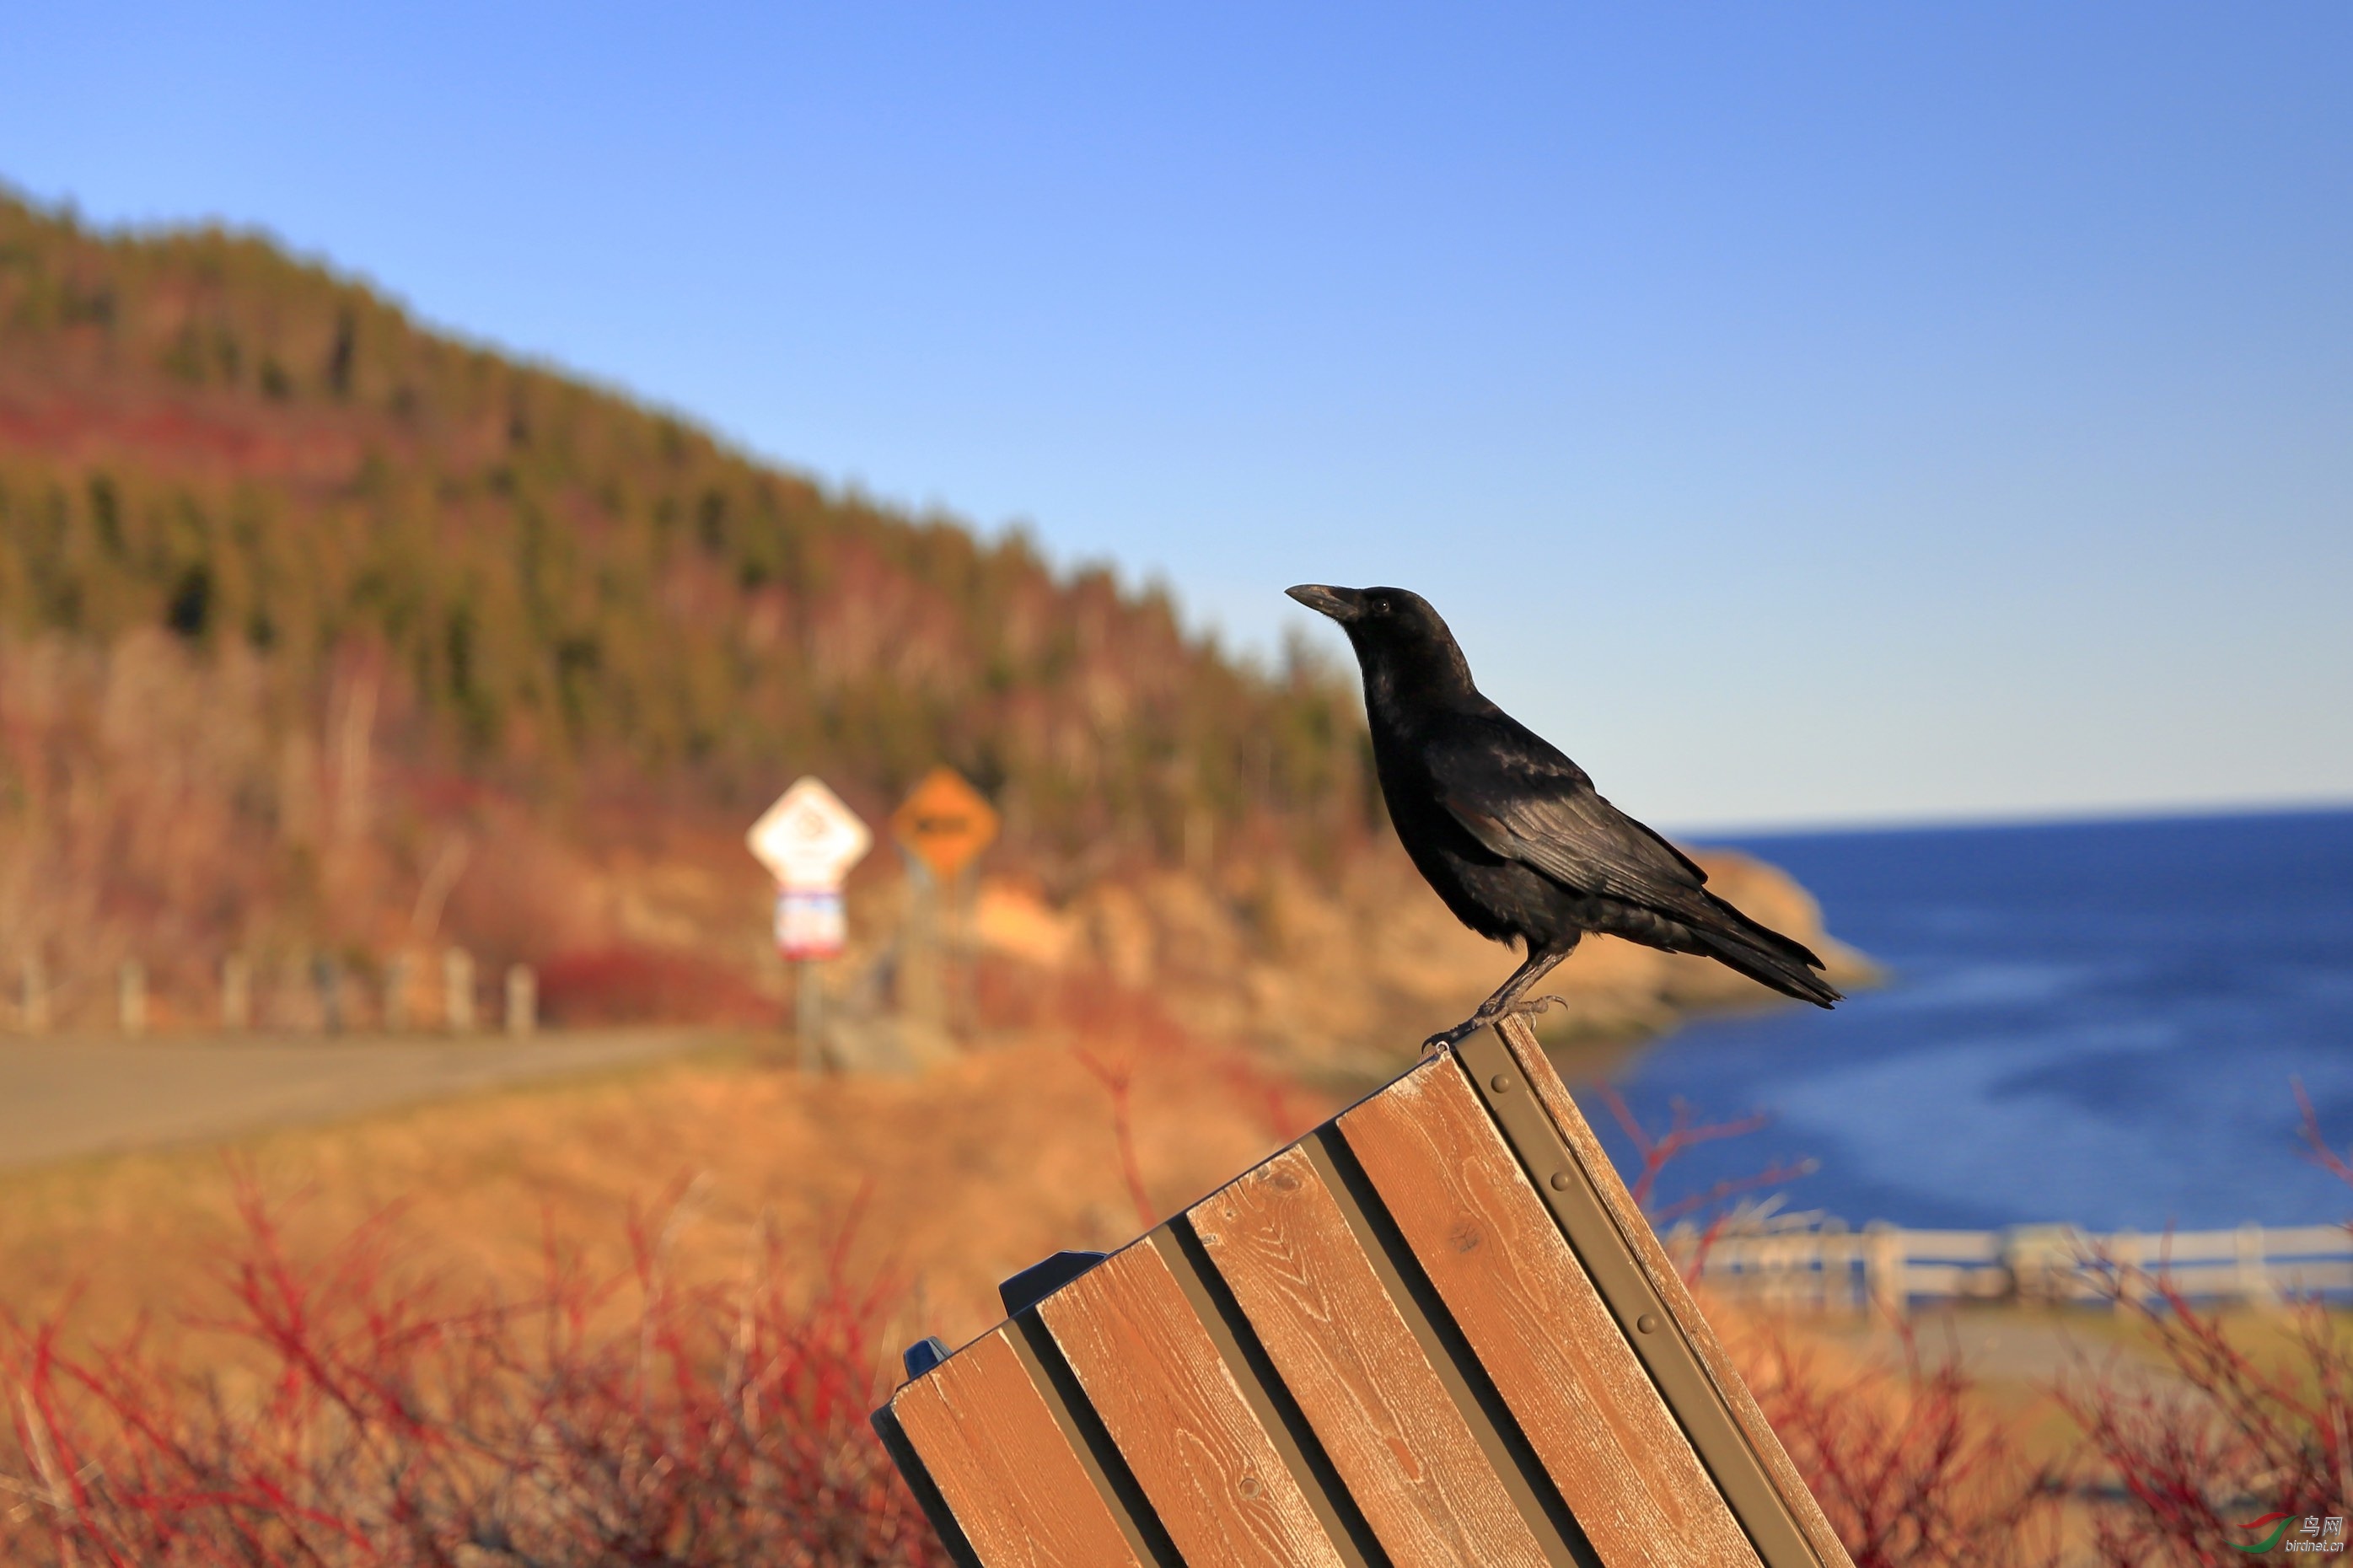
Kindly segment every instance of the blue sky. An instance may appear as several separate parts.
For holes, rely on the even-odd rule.
[[[892,500],[1034,531],[1056,555],[1166,579],[1197,621],[1263,651],[1295,629],[1339,653],[1338,637],[1279,592],[1301,579],[1417,586],[1449,615],[1489,692],[1566,747],[1628,809],[1680,826],[1988,816],[2353,798],[2353,9],[2336,0],[2251,5],[1838,5],[1468,8],[437,6],[49,6],[0,16],[0,177],[105,222],[227,218],[366,276],[431,320],[681,407],[751,449]]]

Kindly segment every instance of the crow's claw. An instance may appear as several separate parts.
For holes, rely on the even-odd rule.
[[[1557,994],[1517,1000],[1504,1006],[1492,1009],[1484,1005],[1470,1018],[1451,1028],[1431,1036],[1423,1043],[1422,1053],[1425,1057],[1454,1045],[1481,1028],[1489,1026],[1507,1017],[1539,1014],[1556,1003],[1567,1008],[1568,999]]]

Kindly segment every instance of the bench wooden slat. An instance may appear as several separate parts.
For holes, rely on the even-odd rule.
[[[1113,1255],[1040,1303],[1037,1310],[1176,1547],[1187,1563],[1234,1568],[1345,1568],[1343,1559],[1151,1237]]]
[[[1127,1539],[1024,1366],[1003,1325],[905,1386],[891,1401],[892,1413],[973,1548],[988,1568],[1143,1568]]]
[[[1548,1561],[1416,1337],[1395,1305],[1335,1199],[1304,1150],[1295,1144],[1196,1206],[1187,1215],[1197,1235],[1395,1568],[1449,1568],[1467,1563],[1506,1568],[1545,1568]]]
[[[1826,1515],[1799,1474],[1651,1226],[1641,1211],[1524,1016],[1504,1019],[1495,1032],[1608,1214],[1625,1250],[1665,1307],[1673,1326],[1686,1338],[1703,1373],[1762,1468],[1802,1547],[1820,1564],[1851,1568],[1851,1558]],[[1808,1553],[1774,1551],[1775,1562],[1803,1562]]]
[[[1851,1568],[1848,1558],[1524,1021],[1432,1058],[902,1389],[875,1425],[959,1563],[1174,1568],[1413,1568],[1455,1563],[1559,1568],[1690,1563],[1750,1568]],[[1769,1247],[1756,1259],[1761,1276],[1784,1288],[1829,1289],[1828,1275],[1794,1278]]]
[[[1432,1061],[1338,1118],[1340,1131],[1592,1544],[1611,1568],[1641,1563],[1757,1565],[1757,1554],[1451,1055]]]

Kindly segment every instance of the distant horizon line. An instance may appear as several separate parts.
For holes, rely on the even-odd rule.
[[[1678,839],[1699,843],[1880,834],[2182,823],[2272,817],[2340,816],[2353,814],[2353,795],[2284,801],[2038,808],[1958,813],[1949,816],[1894,816],[1689,826],[1676,823],[1669,831]]]

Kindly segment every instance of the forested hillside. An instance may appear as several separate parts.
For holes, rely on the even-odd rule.
[[[376,291],[255,237],[209,229],[121,236],[0,196],[0,964],[36,955],[59,973],[89,974],[129,953],[198,967],[231,948],[373,952],[462,931],[494,952],[543,952],[574,937],[551,860],[662,857],[695,838],[701,863],[791,776],[817,771],[871,814],[937,761],[960,766],[1003,807],[1008,837],[997,860],[1065,889],[1113,869],[1280,840],[1322,858],[1358,839],[1371,810],[1359,726],[1345,683],[1310,667],[1259,673],[1183,632],[1165,595],[1123,589],[1107,571],[1055,572],[1018,537],[990,543],[949,519],[909,517],[743,457],[682,419],[424,328]],[[503,879],[510,909],[479,885]]]
[[[361,997],[405,955],[412,988],[448,942],[476,952],[486,978],[517,959],[543,965],[556,1016],[776,1019],[785,984],[766,938],[766,881],[740,842],[749,819],[795,775],[817,772],[878,824],[916,776],[943,760],[965,771],[1002,809],[994,949],[1027,968],[995,989],[1008,1020],[1037,1007],[1043,975],[1109,977],[1208,1033],[1329,1058],[1367,1040],[1409,1040],[1493,984],[1502,956],[1452,925],[1381,830],[1352,675],[1302,659],[1261,672],[1186,634],[1164,595],[1123,588],[1107,571],[1055,572],[1018,537],[989,543],[949,519],[906,516],[733,453],[684,419],[425,329],[374,290],[255,237],[208,229],[124,236],[0,197],[0,994],[16,1015],[29,965],[55,1024],[106,1025],[122,963],[145,964],[158,1027],[216,1019],[222,959],[238,953],[255,967],[262,1023],[316,1024],[322,959]],[[1595,1028],[1636,1030],[1754,989],[1712,966],[1598,943],[1562,973]],[[838,983],[856,994],[891,984],[899,866],[886,848],[852,882],[857,952]],[[1810,900],[1767,869],[1719,860],[1739,899],[1804,933],[1817,929]]]

